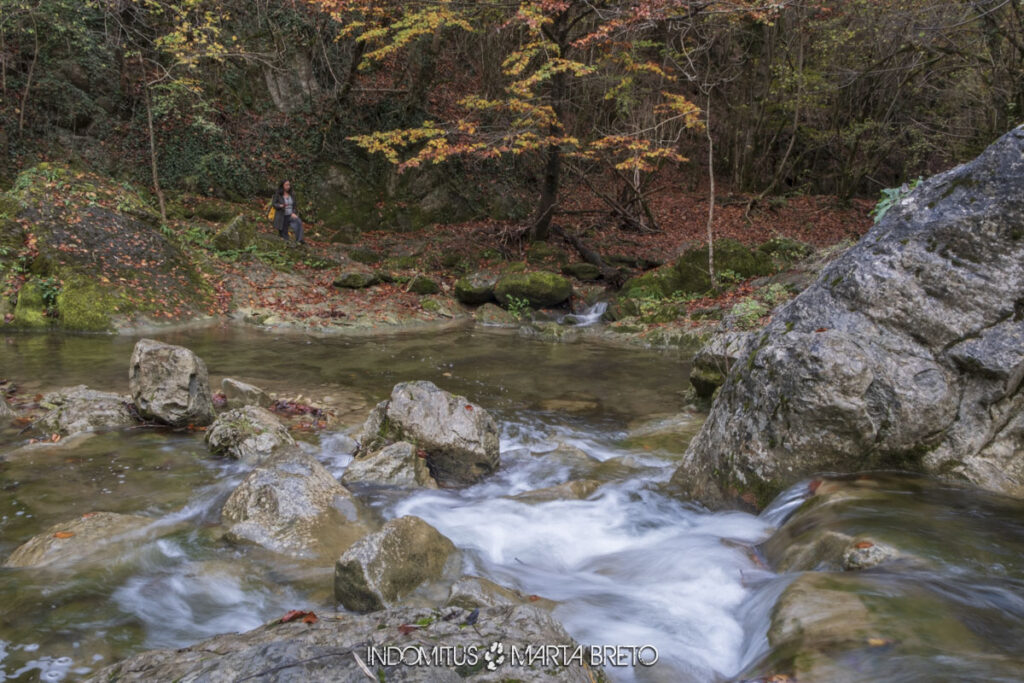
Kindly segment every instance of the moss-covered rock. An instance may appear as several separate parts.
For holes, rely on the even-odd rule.
[[[757,247],[757,251],[767,255],[780,265],[789,265],[807,257],[814,251],[811,246],[803,242],[788,237],[774,237]]]
[[[369,287],[379,283],[377,277],[373,274],[357,271],[350,271],[341,274],[334,280],[333,285],[338,288],[355,289],[360,289]]]
[[[217,199],[200,198],[184,203],[185,213],[193,217],[212,222],[219,223],[230,221],[242,212],[243,207],[237,204]]]
[[[428,295],[438,293],[440,289],[437,283],[431,278],[421,275],[416,275],[410,282],[408,286],[409,291],[419,295]]]
[[[566,275],[582,281],[591,281],[599,279],[601,275],[600,271],[597,267],[589,263],[582,262],[578,263],[571,263],[562,267],[562,272]]]
[[[511,297],[527,300],[531,306],[538,307],[556,306],[568,300],[572,294],[572,285],[568,279],[558,274],[540,271],[521,273],[507,273],[500,277],[495,286],[495,297],[503,304],[507,304]]]
[[[22,328],[43,328],[48,326],[49,322],[46,316],[46,308],[42,288],[35,281],[29,281],[22,286],[19,293],[13,321],[16,326]]]
[[[662,298],[676,294],[701,294],[711,289],[712,285],[708,269],[707,247],[699,247],[685,251],[674,264],[663,266],[628,281],[623,288],[623,295],[636,298]],[[761,251],[753,251],[736,240],[722,239],[715,242],[715,268],[718,273],[730,271],[740,278],[747,278],[768,275],[776,270],[771,256]]]
[[[516,326],[518,323],[515,317],[507,311],[491,303],[485,303],[476,310],[474,316],[477,322],[485,325],[500,326]]]
[[[527,260],[531,263],[537,264],[548,262],[554,262],[559,263],[568,260],[565,252],[545,242],[532,242],[527,249]]]
[[[455,284],[454,291],[456,299],[462,303],[469,305],[479,305],[495,300],[494,290],[496,278],[484,274],[479,273],[461,278]]]
[[[112,317],[115,312],[117,303],[116,298],[95,284],[79,277],[72,277],[64,280],[60,291],[57,296],[57,305],[61,326],[68,330],[92,332],[104,332],[112,329]]]
[[[215,233],[213,240],[214,247],[221,251],[243,250],[255,242],[256,232],[255,226],[251,220],[247,220],[244,215],[239,215],[234,218],[223,228]]]

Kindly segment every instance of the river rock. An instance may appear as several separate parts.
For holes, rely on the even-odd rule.
[[[441,485],[470,485],[499,467],[499,441],[497,424],[487,411],[463,397],[454,395],[440,389],[430,381],[399,383],[394,387],[389,400],[375,407],[361,430],[359,457],[394,442],[406,440],[424,452],[431,475]]]
[[[592,479],[576,479],[557,485],[523,492],[512,496],[513,500],[531,503],[538,503],[562,500],[584,500],[594,493],[603,483]]]
[[[301,556],[328,556],[340,552],[368,533],[369,529],[360,518],[360,509],[351,494],[315,459],[296,449],[273,459],[252,471],[226,500],[221,512],[221,520],[226,528],[228,540],[253,543],[278,553]]]
[[[507,311],[491,303],[483,303],[474,313],[475,320],[483,325],[496,326],[513,327],[518,326],[518,322],[517,318]]]
[[[472,627],[465,626],[472,612],[451,607],[441,619],[435,609],[401,608],[365,614],[319,614],[317,622],[309,624],[296,620],[286,623],[273,622],[247,633],[222,635],[185,648],[147,651],[100,670],[88,680],[94,682],[203,681],[207,683],[272,680],[282,683],[334,683],[340,681],[385,680],[391,683],[460,683],[466,680],[482,683],[516,680],[525,683],[591,683],[605,679],[601,670],[587,666],[513,666],[508,657],[493,671],[487,671],[484,653],[492,642],[501,642],[507,654],[513,647],[524,653],[527,647],[549,646],[573,652],[578,645],[549,613],[527,606],[483,608],[475,615]],[[438,645],[452,652],[473,653],[473,665],[462,657],[446,666],[408,666],[383,660],[376,654],[391,646],[423,648],[428,653]],[[363,667],[372,672],[368,679]]]
[[[274,414],[264,408],[252,405],[247,405],[240,408],[230,410],[220,415],[206,433],[205,440],[212,452],[223,455],[254,465],[260,464],[274,455],[295,447],[295,442],[286,428]]]
[[[379,278],[374,274],[361,271],[348,271],[342,273],[334,280],[333,285],[338,288],[353,289],[361,289],[373,286],[379,283]]]
[[[463,576],[452,585],[446,605],[460,607],[466,609],[507,606],[530,604],[549,609],[555,606],[554,602],[535,595],[527,596],[516,590],[498,584],[485,578],[474,576]]]
[[[141,339],[135,346],[131,359],[129,378],[131,395],[139,414],[145,418],[152,419],[174,426],[184,426],[189,425],[204,426],[214,422],[214,413],[207,369],[202,360],[189,349],[148,339]]]
[[[272,402],[269,395],[259,387],[231,378],[223,378],[221,388],[224,394],[227,407],[231,409],[246,406],[257,406],[265,408],[269,407]]]
[[[130,397],[113,393],[93,390],[81,385],[47,394],[39,404],[51,410],[39,420],[36,427],[47,433],[59,433],[65,436],[77,433],[105,429],[113,429],[131,426],[137,423]]]
[[[534,272],[511,272],[503,274],[496,282],[494,291],[496,299],[503,304],[508,304],[511,298],[524,299],[528,301],[529,305],[536,308],[556,306],[568,300],[572,294],[572,283],[565,277],[554,273],[539,271]]]
[[[469,305],[481,305],[495,300],[494,292],[496,277],[482,273],[476,273],[472,275],[463,277],[456,281],[454,288],[455,297],[459,302]]]
[[[414,487],[437,488],[437,484],[431,475],[425,458],[419,456],[414,445],[404,441],[400,441],[368,454],[354,458],[347,468],[342,478],[342,483],[347,484],[357,483],[411,488]]]
[[[744,355],[752,335],[748,332],[727,331],[715,334],[694,357],[689,378],[698,396],[702,398],[711,398],[717,388],[723,384],[733,365]]]
[[[4,567],[40,567],[77,562],[85,558],[109,551],[112,544],[152,523],[154,520],[144,517],[107,512],[92,512],[79,518],[56,524],[15,549],[5,562]]]
[[[334,598],[349,610],[359,612],[368,612],[392,606],[423,583],[441,578],[449,558],[456,550],[452,542],[420,518],[411,515],[388,521],[381,530],[360,540],[349,548],[338,560],[335,567],[334,586]]]
[[[1018,391],[1024,371],[1024,321],[1020,317],[1024,273],[1024,131],[1020,127],[1003,136],[977,159],[926,181],[901,201],[855,246],[829,265],[810,288],[775,312],[769,325],[753,339],[739,369],[728,375],[706,422],[671,481],[676,493],[714,507],[764,505],[781,489],[814,472],[881,468],[923,471],[1017,497],[1024,497],[1024,392]]]
[[[10,406],[4,396],[0,395],[0,420],[7,420],[16,417],[16,413]]]

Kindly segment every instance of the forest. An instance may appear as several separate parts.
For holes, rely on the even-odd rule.
[[[565,208],[559,192],[569,185],[591,196],[612,225],[639,232],[659,230],[648,201],[656,192],[711,193],[745,204],[748,213],[775,196],[830,195],[842,201],[869,196],[965,161],[1019,121],[1024,101],[1024,7],[1016,1],[858,0],[637,0],[629,3],[580,0],[373,2],[358,0],[0,0],[0,186],[10,185],[19,171],[41,160],[67,160],[93,171],[147,186],[162,200],[163,192],[187,192],[233,199],[266,197],[286,174],[305,189],[308,216],[334,231],[368,226],[406,229],[428,223],[486,217],[513,220],[540,240]],[[437,202],[416,203],[439,185],[455,189]]]

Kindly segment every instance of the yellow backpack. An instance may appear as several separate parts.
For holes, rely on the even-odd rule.
[[[268,212],[267,217],[271,222],[273,222],[276,216],[276,208],[272,205],[271,205]]]

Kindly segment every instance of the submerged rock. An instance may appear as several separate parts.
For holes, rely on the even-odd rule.
[[[232,541],[254,543],[275,552],[301,556],[327,556],[340,552],[370,531],[360,517],[360,510],[354,498],[318,461],[298,450],[292,450],[253,470],[228,498],[221,511],[221,520],[227,530],[227,537]]]
[[[263,408],[252,405],[247,405],[241,408],[230,410],[220,415],[206,433],[205,439],[211,451],[217,454],[227,456],[253,465],[260,464],[275,455],[295,447],[295,442],[286,428],[273,413]]]
[[[368,454],[354,458],[345,471],[341,481],[345,484],[357,483],[388,486],[437,488],[437,484],[431,475],[425,458],[419,456],[414,445],[404,441],[400,441]]]
[[[1009,132],[975,160],[926,181],[886,214],[859,243],[828,266],[812,286],[776,312],[769,326],[754,338],[738,369],[725,382],[705,424],[672,480],[678,493],[716,507],[745,504],[745,499],[761,507],[786,486],[819,471],[840,472],[879,468],[923,471],[1018,497],[1024,496],[1024,392],[1019,391],[1024,370],[1024,330],[1018,293],[1024,289],[1024,128]]]
[[[497,424],[487,411],[464,398],[442,390],[430,382],[420,381],[397,384],[393,389],[390,400],[377,404],[361,430],[359,458],[396,441],[407,441],[424,452],[431,476],[442,485],[470,485],[499,467],[499,444]]]
[[[269,407],[272,402],[269,395],[259,387],[231,378],[223,378],[221,385],[227,406],[230,409],[246,406],[257,406],[265,408]]]
[[[518,319],[507,311],[491,303],[484,303],[475,311],[474,316],[475,320],[484,325],[513,327],[518,325]]]
[[[527,491],[515,495],[511,498],[522,502],[537,503],[564,500],[584,500],[594,493],[603,483],[592,479],[576,479],[558,485]]]
[[[207,369],[202,360],[189,349],[148,339],[141,339],[135,346],[131,359],[129,378],[131,395],[139,414],[145,418],[152,419],[177,427],[189,425],[204,426],[214,422],[214,413]]]
[[[368,612],[392,606],[400,599],[410,594],[422,583],[441,578],[449,558],[456,550],[451,541],[420,518],[411,515],[388,521],[381,530],[358,541],[339,558],[335,566],[334,587],[334,598],[351,611]]]
[[[501,642],[505,653],[542,645],[574,652],[578,645],[549,613],[526,606],[483,608],[474,616],[472,627],[465,626],[472,612],[455,607],[443,610],[407,608],[375,612],[367,615],[322,615],[311,625],[298,620],[287,623],[273,622],[247,633],[221,635],[186,648],[148,651],[98,671],[89,681],[206,681],[213,683],[232,681],[261,680],[334,683],[340,681],[385,680],[391,683],[459,683],[466,680],[493,683],[500,681],[590,683],[606,680],[601,670],[581,665],[513,665],[507,656],[491,671],[486,668],[485,652],[492,642]],[[460,654],[449,663],[436,666],[408,666],[373,655],[390,646],[421,648],[429,653],[437,646]]]
[[[113,543],[153,522],[151,518],[107,512],[92,512],[79,518],[56,524],[15,549],[4,563],[4,567],[40,567],[58,564],[68,564],[109,552]]]
[[[83,385],[47,394],[39,404],[50,409],[39,421],[36,426],[47,433],[59,433],[65,436],[78,433],[104,429],[113,429],[131,426],[137,423],[130,397],[113,393],[93,390]]]

